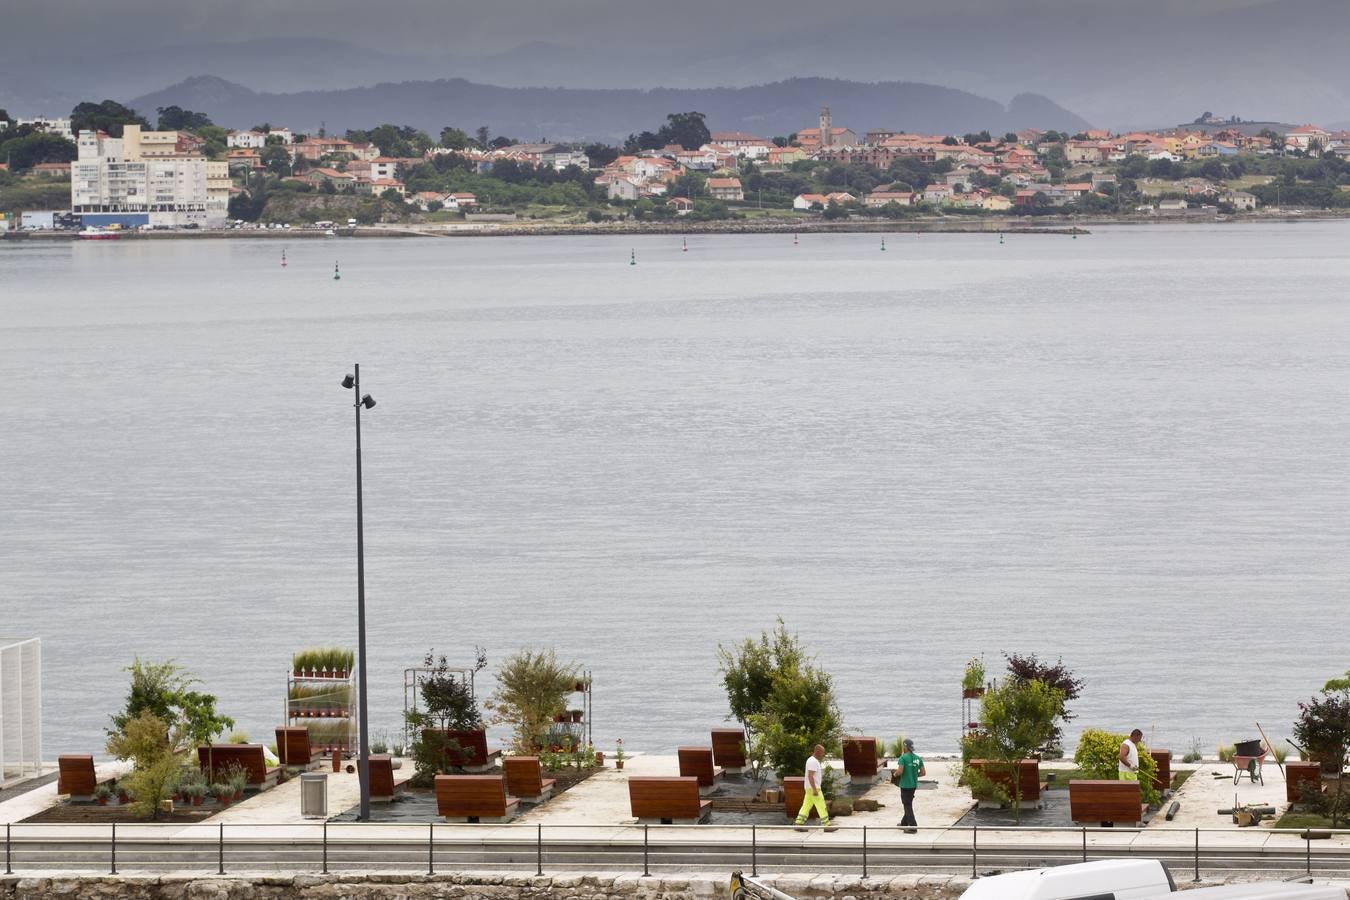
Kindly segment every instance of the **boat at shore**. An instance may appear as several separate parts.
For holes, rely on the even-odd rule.
[[[85,228],[77,234],[78,239],[83,240],[117,240],[121,237],[119,232],[95,228]]]

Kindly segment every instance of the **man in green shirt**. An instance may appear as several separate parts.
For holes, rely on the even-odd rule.
[[[903,740],[904,753],[897,759],[897,774],[894,782],[900,787],[904,809],[904,814],[900,826],[907,826],[907,833],[916,833],[917,823],[913,808],[914,797],[918,787],[918,779],[926,774],[924,760],[914,752],[914,742],[908,738]]]

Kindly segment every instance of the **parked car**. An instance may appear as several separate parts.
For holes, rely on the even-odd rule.
[[[1176,891],[1176,885],[1166,866],[1158,860],[1122,860],[1099,861],[1001,874],[977,880],[962,894],[961,900],[1099,900],[1106,897],[1115,900],[1146,900]]]
[[[1185,900],[1258,900],[1341,900],[1347,895],[1344,888],[1327,885],[1304,884],[1283,882],[1265,882],[1263,883],[1226,885],[1185,891]]]

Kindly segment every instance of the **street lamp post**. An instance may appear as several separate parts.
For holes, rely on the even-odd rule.
[[[369,821],[370,811],[366,636],[365,617],[364,560],[361,449],[361,410],[375,407],[376,403],[369,394],[361,395],[359,385],[359,363],[354,368],[354,374],[347,375],[342,382],[342,387],[355,391],[356,458],[357,541],[358,587],[358,704],[359,747],[358,766],[360,790],[359,820]]]

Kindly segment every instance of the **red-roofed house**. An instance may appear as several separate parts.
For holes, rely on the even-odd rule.
[[[740,201],[744,199],[742,184],[739,178],[729,177],[720,178],[715,177],[707,179],[706,186],[711,196],[715,199],[727,201]]]

